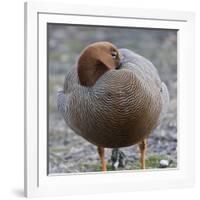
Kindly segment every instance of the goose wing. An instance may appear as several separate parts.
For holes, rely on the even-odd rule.
[[[159,122],[161,122],[165,115],[167,111],[169,105],[169,101],[170,99],[168,89],[165,83],[163,81],[162,84],[161,92],[162,102],[162,110],[160,115]]]

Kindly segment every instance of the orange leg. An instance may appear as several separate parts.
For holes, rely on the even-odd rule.
[[[145,157],[147,146],[147,141],[145,138],[143,141],[139,143],[139,146],[141,155],[140,159],[141,165],[141,169],[145,169]]]
[[[107,171],[107,168],[104,154],[104,148],[99,146],[98,147],[98,151],[102,166],[102,171]]]

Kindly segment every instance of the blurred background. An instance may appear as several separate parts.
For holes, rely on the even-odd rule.
[[[108,41],[114,44],[119,48],[128,48],[150,60],[158,70],[161,78],[166,84],[168,88],[170,96],[170,103],[168,111],[160,126],[153,131],[148,140],[147,153],[147,168],[153,169],[162,167],[159,161],[163,160],[168,162],[167,168],[173,168],[177,166],[177,30],[154,29],[102,27],[90,26],[76,26],[60,24],[48,24],[48,92],[49,98],[48,113],[49,119],[48,126],[48,169],[49,173],[89,172],[100,171],[100,163],[96,147],[79,136],[74,133],[65,123],[61,115],[57,110],[57,91],[62,90],[64,81],[65,74],[70,68],[74,66],[79,55],[83,48],[94,42],[101,41]],[[119,170],[140,169],[139,155],[140,157],[138,145],[119,149],[125,154],[125,166]],[[108,169],[111,170],[111,153],[112,149],[106,149],[106,157],[108,164]]]

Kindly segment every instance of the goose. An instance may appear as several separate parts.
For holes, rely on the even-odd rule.
[[[113,44],[109,42],[103,41],[90,44],[82,51],[74,67],[67,72],[64,82],[63,90],[58,92],[57,99],[58,110],[62,115],[68,126],[77,134],[81,136],[92,144],[97,146],[97,150],[100,158],[102,172],[107,170],[105,155],[105,148],[116,148],[127,147],[132,145],[139,144],[140,154],[141,169],[145,169],[145,158],[147,147],[147,139],[149,135],[160,123],[167,109],[169,101],[169,95],[167,87],[164,82],[162,82],[156,69],[150,61],[128,49],[119,49]]]

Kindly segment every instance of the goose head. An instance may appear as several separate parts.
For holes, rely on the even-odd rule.
[[[100,77],[101,76],[109,70],[117,69],[120,63],[120,58],[118,50],[116,46],[111,43],[107,42],[96,42],[86,47],[82,52],[79,58],[77,63],[78,77],[81,85],[84,86],[89,86],[87,87],[93,86]]]

